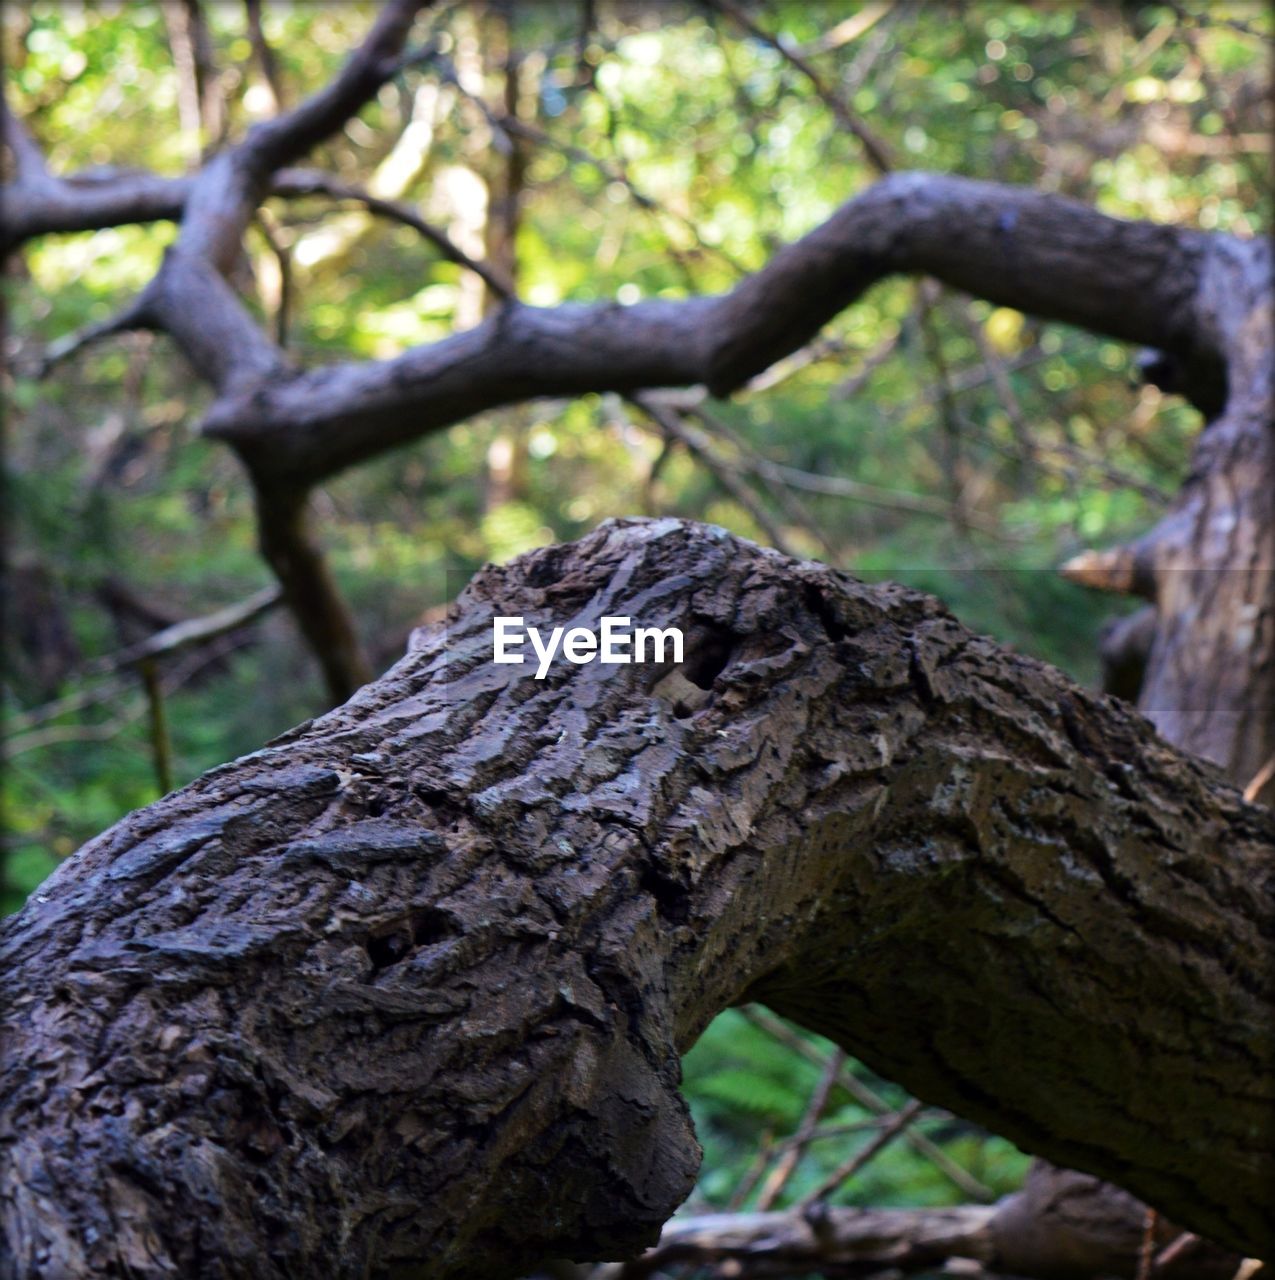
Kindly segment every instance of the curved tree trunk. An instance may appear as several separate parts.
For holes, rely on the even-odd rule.
[[[1137,714],[966,631],[932,599],[768,552],[712,528],[668,521],[612,521],[576,545],[548,548],[477,576],[443,628],[418,634],[406,659],[345,706],[133,815],[75,855],[6,927],[0,1202],[9,1276],[515,1275],[545,1256],[617,1257],[649,1243],[692,1184],[699,1155],[678,1087],[678,1057],[721,1008],[754,998],[826,1035],[923,1098],[983,1122],[1044,1156],[1115,1180],[1182,1224],[1251,1255],[1272,1249],[1272,1175],[1275,816],[1162,742]],[[530,625],[592,625],[604,614],[687,631],[681,668],[555,664],[548,677],[491,662],[492,616],[524,615]]]

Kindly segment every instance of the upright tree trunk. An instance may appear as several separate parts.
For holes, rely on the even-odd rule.
[[[1079,581],[1148,598],[1156,607],[1156,626],[1138,702],[1168,741],[1218,764],[1239,787],[1247,786],[1275,756],[1275,370],[1275,341],[1272,337],[1270,246],[1264,243],[1217,243],[1203,262],[1195,307],[1201,340],[1226,356],[1223,386],[1214,368],[1193,368],[1189,358],[1162,361],[1157,375],[1169,388],[1189,395],[1209,417],[1195,450],[1191,471],[1169,517],[1132,546],[1078,557],[1066,570]],[[1275,784],[1256,788],[1263,800],[1275,800]]]

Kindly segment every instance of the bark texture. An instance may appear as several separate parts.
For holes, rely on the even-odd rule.
[[[416,635],[407,657],[345,706],[133,815],[77,853],[5,927],[0,1196],[7,1280],[81,1276],[515,1276],[545,1256],[618,1257],[649,1244],[692,1184],[699,1153],[677,1088],[679,1056],[721,1008],[754,999],[824,1034],[921,1097],[981,1121],[1046,1157],[1117,1181],[1178,1222],[1250,1255],[1272,1250],[1275,816],[1160,740],[1137,713],[966,631],[931,598],[784,557],[705,526],[669,521],[612,521],[576,545],[547,548],[476,576],[444,626]],[[555,665],[547,679],[490,661],[492,616],[523,615],[531,625],[594,625],[603,614],[686,630],[683,665]]]

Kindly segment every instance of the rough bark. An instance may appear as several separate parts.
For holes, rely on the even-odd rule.
[[[248,465],[261,500],[262,549],[278,571],[302,630],[322,662],[333,698],[343,698],[367,676],[354,628],[316,545],[304,529],[304,484],[487,407],[546,394],[699,382],[722,395],[797,346],[875,281],[895,272],[925,272],[994,301],[1156,347],[1153,376],[1164,387],[1188,395],[1210,418],[1190,477],[1169,519],[1134,547],[1097,558],[1089,580],[1143,594],[1156,603],[1156,624],[1140,704],[1169,739],[1219,763],[1233,779],[1270,798],[1275,760],[1275,452],[1271,430],[1270,256],[1267,246],[1173,228],[1120,222],[1065,200],[990,184],[919,174],[894,175],[852,201],[830,220],[724,297],[630,307],[530,309],[511,299],[483,328],[388,361],[299,372],[260,331],[224,279],[254,208],[265,195],[337,190],[332,177],[281,169],[353,115],[395,69],[417,4],[393,0],[333,85],[220,154],[189,180],[109,170],[55,178],[29,137],[5,114],[4,125],[16,179],[5,191],[5,248],[39,234],[160,218],[182,218],[182,236],[156,280],[125,314],[66,344],[67,351],[136,323],[169,331],[218,395],[205,429],[230,441]],[[403,217],[384,201],[377,212]]]
[[[981,1121],[1047,1157],[1117,1181],[1177,1221],[1250,1255],[1271,1250],[1275,889],[1275,816],[1162,742],[1135,712],[967,632],[932,599],[786,558],[710,528],[671,521],[623,521],[478,575],[441,628],[418,634],[406,659],[346,705],[129,818],[73,856],[6,928],[0,1198],[9,1276],[513,1275],[546,1256],[615,1257],[648,1244],[691,1185],[699,1155],[677,1086],[678,1056],[722,1007],[756,999],[826,1035],[923,1098]],[[580,626],[614,614],[688,633],[683,667],[556,665],[547,679],[491,661],[491,618]]]

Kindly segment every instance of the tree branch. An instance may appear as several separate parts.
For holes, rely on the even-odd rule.
[[[303,155],[353,117],[401,67],[400,54],[410,28],[426,0],[387,0],[363,43],[350,55],[337,78],[289,111],[253,127],[242,141],[210,160],[195,179],[184,208],[180,246],[184,255],[205,259],[223,273],[228,270],[250,216],[267,191],[273,173]]]
[[[132,330],[151,327],[144,294],[132,302],[117,314],[51,342],[40,355],[34,370],[36,378],[44,379],[61,363],[106,338]]]
[[[242,628],[279,604],[281,593],[279,587],[267,587],[247,598],[200,617],[178,622],[92,666],[92,673],[98,674],[169,656],[191,646],[204,644],[225,634]]]
[[[354,184],[350,184],[320,170],[294,168],[281,171],[276,175],[271,191],[272,195],[292,198],[316,195],[323,195],[335,200],[352,200],[361,204],[371,213],[381,218],[410,227],[435,246],[446,260],[461,266],[479,276],[498,299],[509,300],[514,296],[514,288],[509,280],[486,264],[472,257],[457,245],[446,232],[424,219],[409,205],[403,202],[381,198]]]
[[[946,1271],[944,1264],[959,1259],[979,1264],[979,1275],[1003,1274],[1046,1280],[1089,1280],[1098,1275],[1134,1280],[1139,1271],[1142,1211],[1133,1198],[1093,1179],[1069,1172],[1036,1170],[1023,1190],[994,1205],[939,1209],[865,1209],[817,1205],[772,1212],[693,1215],[672,1220],[663,1231],[659,1244],[638,1260],[615,1268],[616,1280],[640,1280],[674,1264],[704,1267],[735,1265],[737,1275],[782,1277],[812,1271],[824,1276],[878,1276]],[[1240,1256],[1179,1232],[1172,1224],[1158,1219],[1150,1241],[1153,1247],[1150,1274],[1157,1280],[1232,1280],[1243,1261]]]
[[[372,678],[372,671],[361,648],[354,619],[339,590],[309,524],[309,502],[306,490],[268,490],[256,489],[257,526],[261,552],[282,585],[285,600],[311,650],[319,662],[332,704],[340,704]]]
[[[270,173],[294,161],[342,127],[379,91],[380,87],[406,66],[402,56],[407,37],[417,16],[433,0],[386,0],[369,33],[333,81],[291,110],[254,127],[242,145],[254,168]],[[422,55],[412,54],[412,62]]]
[[[245,13],[249,38],[258,67],[272,98],[275,110],[282,110],[286,104],[286,97],[276,57],[265,35],[261,17],[261,0],[244,0]]]
[[[672,1221],[665,1229],[658,1246],[638,1260],[616,1269],[618,1280],[641,1280],[677,1263],[702,1268],[733,1264],[732,1274],[781,1277],[815,1272],[822,1276],[842,1275],[844,1268],[854,1268],[854,1275],[904,1275],[917,1271],[938,1271],[949,1259],[960,1258],[983,1264],[990,1270],[997,1257],[993,1229],[996,1210],[987,1206],[910,1210],[817,1207],[813,1213],[800,1210],[696,1215]]]
[[[135,814],[76,854],[0,932],[6,1011],[0,1081],[7,1162],[0,1169],[0,1225],[29,1277],[186,1274],[358,1276],[424,1266],[436,1278],[525,1274],[543,1256],[621,1257],[647,1245],[693,1183],[698,1154],[677,1085],[677,1059],[720,1009],[754,998],[821,1034],[924,1099],[994,1128],[1025,1148],[1119,1181],[1182,1226],[1254,1256],[1274,1247],[1268,1126],[1275,1090],[1272,860],[1275,817],[1157,738],[1139,715],[962,629],[933,599],[780,556],[704,525],[628,520],[481,572],[439,629],[417,633],[406,659],[340,709]],[[603,615],[686,632],[684,663],[554,665],[547,678],[491,661],[493,615],[595,627]],[[511,1203],[537,1206],[507,1231]]]
[[[222,397],[205,420],[205,432],[234,444],[261,474],[318,478],[481,411],[539,396],[705,384],[715,396],[728,394],[778,359],[801,347],[832,317],[879,280],[896,273],[927,273],[998,303],[1141,343],[1223,359],[1194,312],[1200,260],[1226,237],[1110,218],[1076,202],[1009,186],[911,172],[883,179],[727,295],[618,305],[510,306],[473,329],[386,361],[334,365],[256,389],[248,398]]]
[[[629,401],[656,424],[666,439],[678,441],[709,471],[726,493],[750,515],[775,548],[787,554],[793,554],[785,534],[737,469],[723,462],[712,449],[704,433],[686,424],[679,410],[658,401],[653,395],[638,395],[629,396]]]
[[[725,14],[755,38],[769,46],[808,80],[817,96],[831,111],[838,124],[859,140],[877,173],[883,175],[892,171],[894,166],[884,143],[873,134],[850,108],[843,98],[826,84],[821,76],[802,54],[760,27],[749,15],[731,0],[706,0],[709,6]],[[857,24],[856,35],[867,29],[869,24]]]

